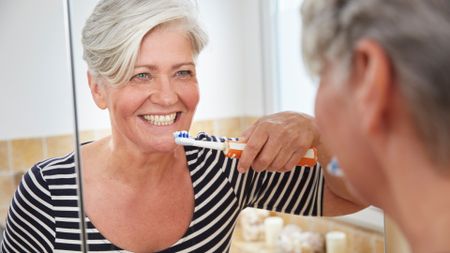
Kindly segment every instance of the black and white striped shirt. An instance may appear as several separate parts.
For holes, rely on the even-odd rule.
[[[160,252],[228,252],[232,234],[239,212],[246,207],[253,207],[287,213],[303,215],[320,215],[322,211],[322,198],[324,181],[320,166],[311,168],[299,167],[290,172],[284,173],[263,172],[257,173],[251,170],[243,175],[236,170],[237,160],[225,157],[221,151],[192,147],[184,147],[193,184],[195,203],[193,218],[185,235],[169,248]],[[50,159],[37,164],[25,174],[16,192],[9,211],[1,249],[3,253],[30,252],[80,252],[80,233],[77,203],[74,157],[73,153],[64,157]],[[97,252],[129,252],[119,248],[103,236],[87,218],[88,251]],[[225,141],[223,139],[201,133],[196,139],[212,141]]]

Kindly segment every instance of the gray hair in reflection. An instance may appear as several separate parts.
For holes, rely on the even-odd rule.
[[[446,0],[306,0],[302,6],[303,34],[302,46],[304,59],[310,70],[315,74],[320,73],[324,63],[332,60],[343,64],[343,71],[346,75],[349,68],[354,47],[360,39],[367,38],[378,42],[386,51],[390,58],[394,72],[402,93],[406,98],[419,132],[430,153],[430,157],[444,163],[450,163],[450,1]]]
[[[130,78],[136,62],[138,53],[142,40],[147,33],[156,28],[168,25],[175,25],[183,30],[191,41],[195,58],[207,44],[208,38],[206,34],[200,26],[197,19],[197,10],[196,5],[193,1],[187,0],[101,0],[97,5],[90,16],[87,20],[82,32],[83,57],[87,63],[90,73],[97,77],[104,77],[111,85],[118,85],[125,84]]]

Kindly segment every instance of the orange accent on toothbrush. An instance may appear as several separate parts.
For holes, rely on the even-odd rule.
[[[240,158],[242,154],[242,152],[245,148],[246,144],[244,143],[232,141],[226,141],[225,144],[226,144],[224,152],[225,156],[231,158]],[[311,167],[316,165],[318,161],[318,156],[317,154],[318,152],[316,148],[310,148],[297,164],[298,166],[302,166]]]

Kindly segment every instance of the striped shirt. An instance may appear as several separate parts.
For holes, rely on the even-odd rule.
[[[171,246],[160,252],[228,252],[239,212],[246,207],[252,207],[299,215],[320,215],[322,211],[322,203],[324,179],[319,165],[311,168],[300,167],[285,173],[249,171],[243,174],[237,172],[237,160],[225,157],[221,151],[194,147],[184,147],[193,187],[195,202],[193,218],[184,236]],[[73,153],[63,157],[50,159],[37,164],[25,174],[16,192],[9,210],[4,237],[0,252],[79,252],[81,248],[76,188],[76,173]],[[88,249],[93,252],[129,252],[116,246],[101,234],[86,216],[87,227]],[[207,135],[202,133],[197,136],[198,140],[215,141],[225,141],[225,139]]]

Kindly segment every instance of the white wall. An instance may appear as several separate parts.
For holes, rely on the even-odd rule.
[[[313,83],[311,77],[307,72],[301,56],[301,20],[299,12],[300,5],[303,0],[279,0],[277,35],[278,41],[278,59],[279,83],[278,87],[279,101],[278,110],[291,110],[303,112],[312,115],[314,114],[314,103],[317,89],[317,85]]]
[[[0,121],[0,139],[7,139],[23,137],[51,135],[72,132],[74,128],[70,80],[66,63],[67,59],[65,48],[62,1],[46,0],[25,0],[5,1],[1,0],[0,5]]]
[[[27,0],[5,1],[1,0],[0,5],[0,31],[2,39],[0,41],[0,115],[1,119],[0,130],[0,139],[7,139],[23,137],[73,133],[73,116],[70,81],[65,45],[62,1],[46,0]],[[201,20],[210,37],[210,43],[200,56],[198,65],[201,99],[195,119],[199,120],[248,115],[263,115],[262,79],[259,16],[259,0],[199,0],[200,14]],[[86,77],[86,66],[82,59],[81,30],[87,17],[97,2],[92,0],[72,1],[72,16],[75,68],[80,130],[104,128],[109,126],[107,113],[98,109],[90,97]]]

